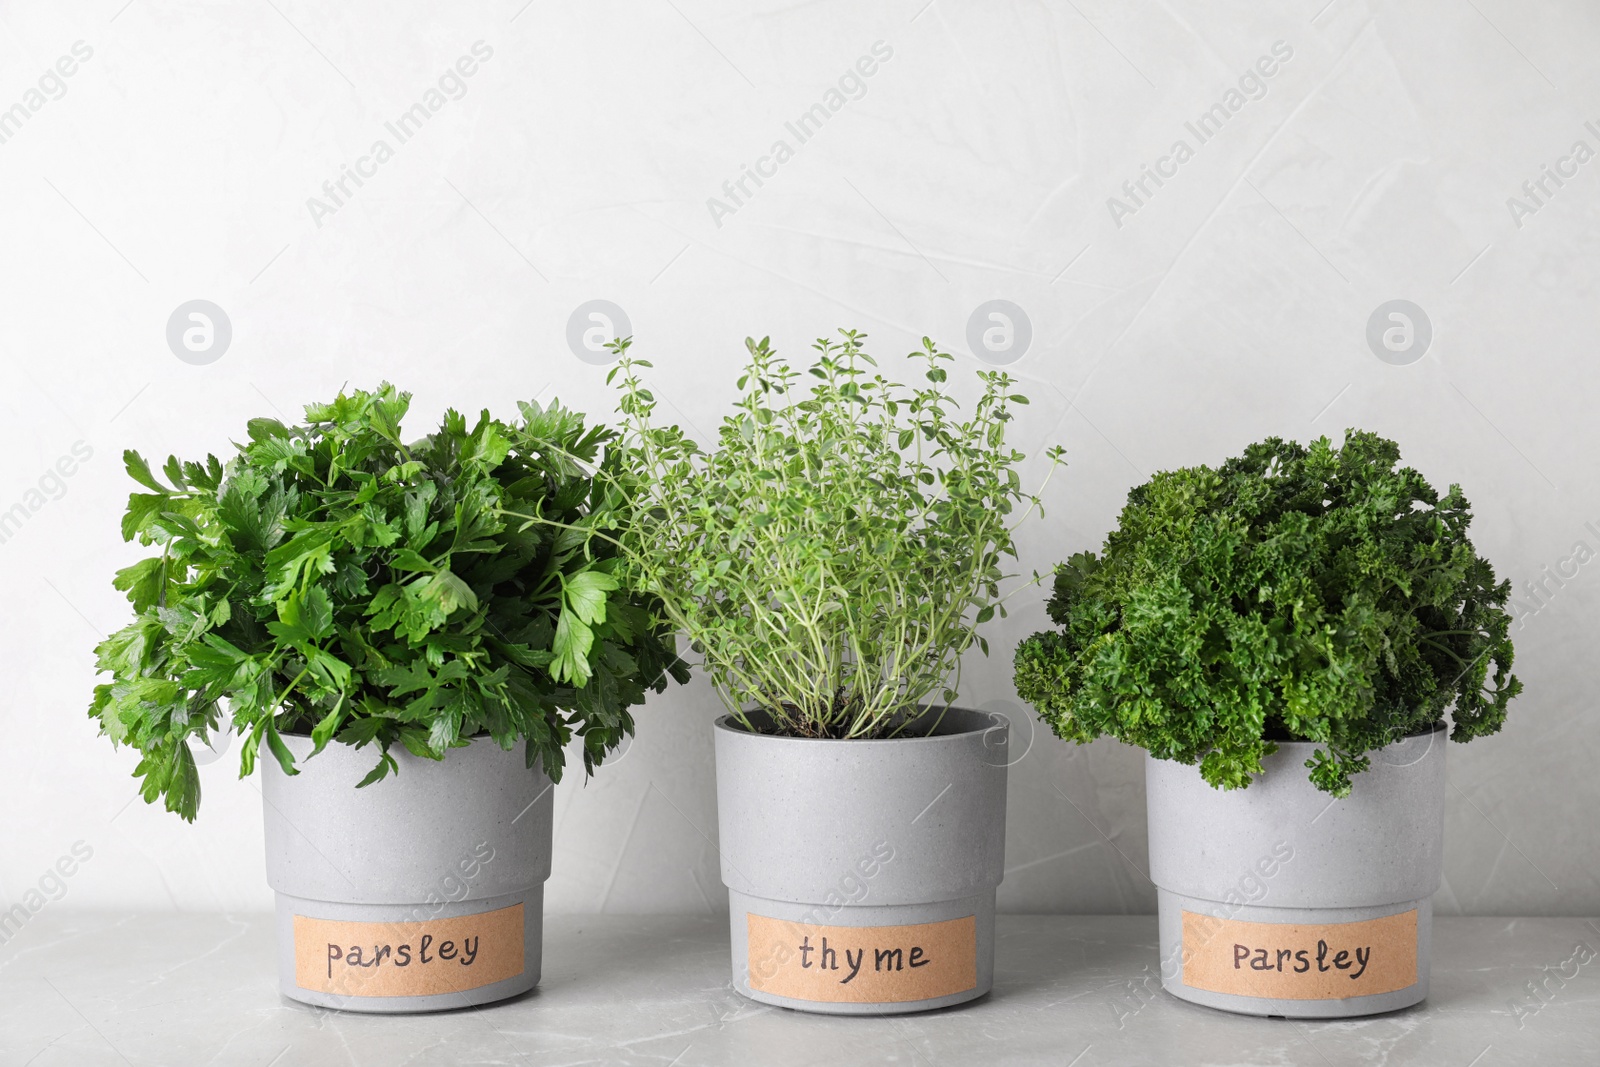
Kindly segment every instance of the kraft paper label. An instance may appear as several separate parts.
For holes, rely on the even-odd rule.
[[[520,975],[524,970],[524,905],[471,915],[418,922],[347,922],[293,915],[296,983],[301,989],[347,996],[422,996],[466,991]]]
[[[751,914],[747,916],[749,940],[748,957],[750,986],[753,990],[812,1002],[895,1003],[926,1000],[971,990],[977,985],[975,916],[933,923],[874,927],[850,927],[815,925]]]
[[[1182,980],[1186,986],[1220,993],[1288,1000],[1324,1000],[1385,993],[1408,988],[1417,982],[1417,911],[1413,910],[1377,919],[1345,923],[1296,925],[1235,921],[1183,910]]]

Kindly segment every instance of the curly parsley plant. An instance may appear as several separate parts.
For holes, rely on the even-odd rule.
[[[677,427],[654,424],[655,398],[637,375],[649,363],[627,356],[627,341],[617,342],[622,410],[636,505],[618,534],[631,580],[660,599],[664,613],[697,649],[721,700],[744,727],[795,736],[845,739],[892,736],[906,728],[920,704],[953,700],[961,655],[975,642],[988,652],[976,629],[1001,610],[1002,557],[1013,556],[1014,507],[1039,500],[1022,492],[1016,465],[1024,458],[1004,440],[1013,406],[1027,402],[1004,372],[980,371],[981,392],[964,418],[945,387],[948,356],[926,339],[912,358],[924,362],[926,386],[911,390],[876,373],[860,333],[842,330],[842,341],[818,340],[816,360],[803,375],[777,356],[766,339],[751,342],[733,413],[723,420],[714,447],[704,451]]]
[[[398,770],[393,745],[433,760],[483,734],[505,749],[524,741],[527,762],[559,780],[569,738],[580,736],[589,771],[634,728],[629,709],[686,672],[651,602],[620,583],[612,545],[585,533],[593,513],[626,511],[610,482],[586,470],[607,447],[602,466],[615,464],[611,434],[563,407],[522,404],[522,421],[508,424],[484,414],[473,427],[451,410],[436,433],[408,446],[400,428],[411,397],[387,385],[307,407],[305,426],[252,419],[247,442],[228,463],[166,461],[165,484],[136,452],[125,453],[126,470],[147,490],[130,496],[122,536],[160,550],[116,575],[137,617],[97,647],[99,668],[113,677],[96,688],[90,714],[112,741],[139,749],[143,796],[192,821],[201,795],[190,739],[202,742],[227,718],[243,738],[241,776],[250,773],[263,743],[288,774],[298,773],[283,734],[310,735],[318,754],[329,742],[377,748],[377,763],[362,787]]]
[[[1058,568],[1047,612],[1060,629],[1032,636],[1015,652],[1015,686],[1059,736],[1082,743],[1107,733],[1162,758],[1193,764],[1213,787],[1245,788],[1281,739],[1317,743],[1308,767],[1314,786],[1336,797],[1350,794],[1353,776],[1369,767],[1369,752],[1438,724],[1449,710],[1455,742],[1497,732],[1522,684],[1510,674],[1514,657],[1505,605],[1510,591],[1468,541],[1469,504],[1456,485],[1442,498],[1416,470],[1399,466],[1399,447],[1377,435],[1351,430],[1341,449],[1322,437],[1307,447],[1273,438],[1215,469],[1203,466],[1162,473],[1135,489],[1099,556],[1080,552]]]

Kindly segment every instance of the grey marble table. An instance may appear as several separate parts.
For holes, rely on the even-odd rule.
[[[365,1016],[312,1009],[279,997],[272,978],[271,926],[266,916],[45,914],[0,948],[0,1063],[7,1065],[227,1065],[577,1064],[742,1065],[893,1063],[912,1065],[1032,1063],[1096,1067],[1113,1064],[1424,1064],[1433,1067],[1600,1065],[1600,922],[1581,919],[1439,918],[1430,999],[1416,1008],[1364,1020],[1312,1023],[1244,1018],[1190,1005],[1159,992],[1154,917],[1001,917],[995,991],[965,1008],[893,1018],[827,1018],[756,1005],[729,990],[726,920],[685,917],[552,916],[546,921],[544,979],[535,993],[491,1008],[406,1017]]]

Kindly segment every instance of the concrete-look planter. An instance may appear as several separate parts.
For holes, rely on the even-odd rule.
[[[941,1008],[981,997],[993,986],[995,892],[1003,877],[1008,727],[1001,718],[949,708],[935,734],[880,740],[815,740],[750,733],[729,716],[719,718],[714,728],[722,877],[730,893],[733,988],[756,1001],[815,1012],[874,1015]]]
[[[275,891],[280,990],[285,996],[314,1005],[364,1012],[411,1012],[459,1008],[497,1001],[533,989],[540,976],[543,890],[551,868],[553,793],[548,777],[525,766],[522,744],[506,752],[486,737],[449,752],[443,762],[417,758],[396,746],[399,773],[358,791],[355,786],[377,762],[377,750],[334,744],[309,760],[310,738],[285,737],[301,773],[289,778],[269,754],[262,754],[267,879]]]
[[[1146,757],[1151,877],[1158,888],[1162,981],[1169,993],[1200,1004],[1246,1014],[1309,1018],[1351,1017],[1390,1011],[1419,1003],[1428,993],[1432,895],[1441,885],[1446,734],[1442,726],[1372,753],[1370,769],[1354,777],[1352,796],[1339,801],[1312,787],[1304,764],[1318,746],[1304,742],[1281,743],[1248,789],[1228,791],[1212,789],[1192,766]]]

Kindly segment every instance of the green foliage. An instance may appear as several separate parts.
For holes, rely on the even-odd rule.
[[[138,748],[144,798],[193,821],[201,793],[188,739],[206,740],[228,713],[242,741],[241,776],[250,773],[263,742],[289,775],[297,772],[283,733],[310,734],[315,754],[330,742],[376,747],[380,759],[363,786],[398,770],[392,745],[434,760],[483,733],[507,750],[522,739],[530,769],[538,761],[557,780],[564,765],[563,745],[578,734],[590,772],[634,727],[629,708],[686,673],[649,598],[621,591],[614,547],[593,535],[591,515],[626,512],[607,479],[585,473],[605,447],[601,470],[615,467],[614,434],[559,406],[521,405],[523,421],[510,425],[483,414],[474,427],[450,410],[437,433],[407,447],[400,428],[411,397],[386,384],[305,408],[307,425],[290,427],[268,418],[249,422],[248,441],[226,465],[211,455],[204,464],[168,459],[160,478],[137,452],[125,452],[127,471],[147,491],[131,494],[122,536],[161,550],[116,575],[137,617],[97,647],[99,669],[114,677],[96,688],[90,712],[113,742]]]
[[[1001,557],[1014,555],[1009,516],[1024,496],[1014,465],[1024,457],[1004,443],[1012,405],[1027,403],[1003,372],[980,372],[983,392],[963,422],[945,388],[947,356],[927,340],[912,357],[925,362],[926,387],[911,390],[876,373],[858,332],[842,331],[843,341],[818,340],[809,391],[801,391],[802,374],[777,357],[767,341],[747,341],[749,362],[737,384],[742,393],[711,451],[703,451],[677,427],[654,426],[655,399],[637,375],[648,363],[627,357],[627,341],[618,342],[621,399],[637,507],[618,531],[631,581],[660,598],[664,612],[699,652],[720,698],[745,727],[755,729],[746,710],[762,709],[778,731],[795,736],[848,738],[890,736],[905,726],[906,712],[938,693],[951,701],[961,654],[975,642],[988,651],[976,628],[1000,609]]]
[[[1047,611],[1060,630],[1033,635],[1015,653],[1016,687],[1060,737],[1082,743],[1107,733],[1162,758],[1195,764],[1213,787],[1245,788],[1279,740],[1306,740],[1320,745],[1307,765],[1315,787],[1336,796],[1349,795],[1352,775],[1368,768],[1368,753],[1440,722],[1453,703],[1453,741],[1497,732],[1521,684],[1510,672],[1514,656],[1505,604],[1510,591],[1468,541],[1469,504],[1456,485],[1442,498],[1411,468],[1396,469],[1400,452],[1393,442],[1353,429],[1340,449],[1323,438],[1306,447],[1269,438],[1217,469],[1198,467],[1162,473],[1134,490],[1100,556],[1078,553],[1058,568]]]

